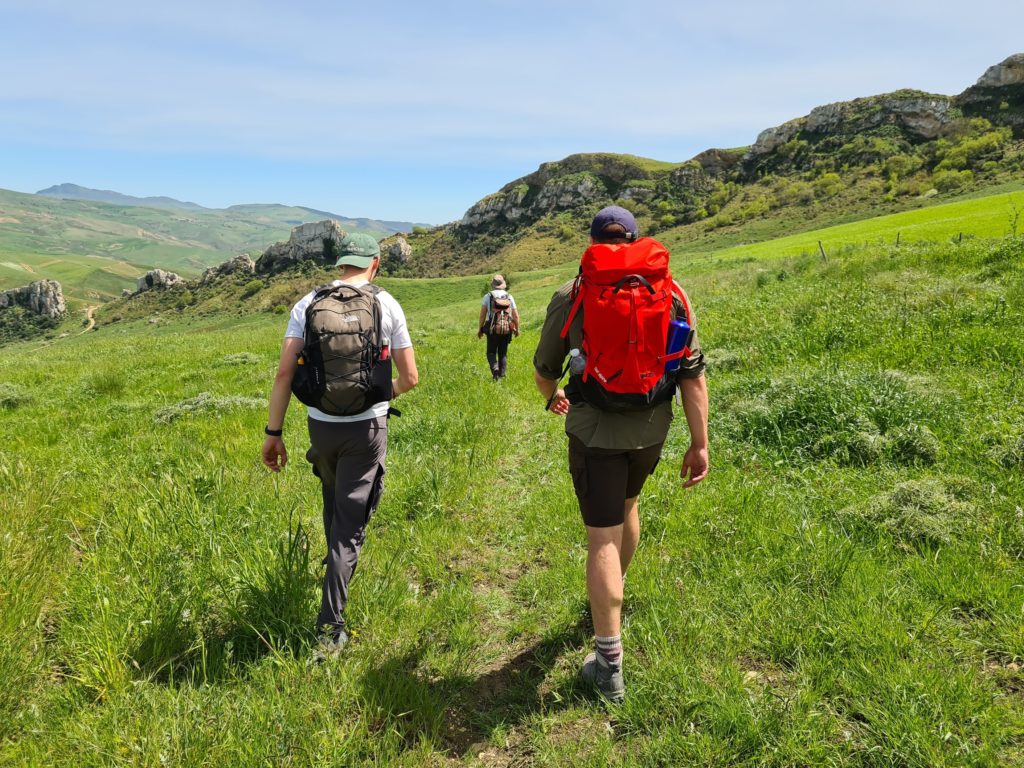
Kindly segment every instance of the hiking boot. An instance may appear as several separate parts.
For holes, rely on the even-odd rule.
[[[621,663],[612,665],[598,662],[596,652],[591,652],[585,659],[581,672],[582,679],[587,683],[594,686],[603,697],[612,702],[619,703],[624,700],[625,692]]]
[[[319,636],[317,644],[309,660],[308,664],[321,664],[325,662],[329,659],[336,658],[341,652],[347,643],[349,638],[346,632],[342,629],[339,629],[323,633]]]

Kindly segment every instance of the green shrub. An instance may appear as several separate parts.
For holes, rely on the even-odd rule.
[[[933,184],[938,191],[944,193],[957,191],[969,186],[973,183],[974,177],[973,172],[969,170],[958,171],[946,170],[942,170],[936,172],[933,176]]]
[[[241,297],[242,299],[246,299],[254,295],[264,287],[263,281],[259,279],[253,279],[246,283],[242,290]]]

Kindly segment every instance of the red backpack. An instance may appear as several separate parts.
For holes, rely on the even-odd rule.
[[[688,324],[693,327],[692,315],[687,299],[669,271],[669,252],[661,243],[651,238],[642,238],[632,243],[592,245],[582,256],[580,274],[574,286],[574,302],[560,336],[564,339],[577,312],[583,309],[583,333],[582,352],[586,362],[583,372],[570,378],[567,395],[577,394],[589,404],[606,411],[642,410],[672,399],[676,379],[665,372],[666,362],[690,355],[688,347],[671,354],[667,353],[669,323],[673,316],[673,295],[681,300]]]

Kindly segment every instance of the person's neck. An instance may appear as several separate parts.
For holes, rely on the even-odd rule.
[[[350,283],[363,281],[367,282],[371,282],[371,275],[372,267],[364,269],[359,269],[358,267],[344,266],[340,280]]]

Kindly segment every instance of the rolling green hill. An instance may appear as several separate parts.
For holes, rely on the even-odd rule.
[[[530,269],[553,264],[585,244],[588,222],[599,208],[614,202],[635,212],[642,232],[672,242],[755,236],[760,239],[946,202],[961,195],[1024,181],[1024,55],[1016,55],[989,69],[977,83],[955,97],[907,90],[816,107],[807,115],[761,132],[749,147],[706,150],[688,161],[667,163],[628,155],[582,154],[543,164],[533,173],[513,181],[471,206],[461,220],[440,229],[416,232],[410,240],[414,255],[404,262],[388,265],[392,274],[414,276],[472,273],[503,267]]]
[[[307,208],[272,205],[246,205],[223,209],[182,209],[113,204],[89,200],[59,199],[0,190],[0,262],[9,262],[7,269],[0,269],[0,288],[17,287],[23,273],[33,270],[34,279],[68,280],[65,290],[72,296],[104,301],[120,294],[122,287],[134,288],[134,278],[154,266],[191,277],[240,253],[261,252],[272,243],[287,239],[292,228],[300,223],[335,218],[345,227],[381,237],[412,227],[411,223],[345,218]]]

